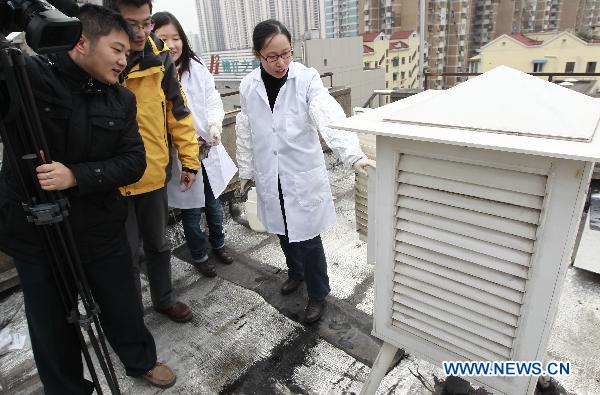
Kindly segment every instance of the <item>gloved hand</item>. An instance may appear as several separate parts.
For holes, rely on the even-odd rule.
[[[209,141],[208,143],[212,146],[219,145],[221,141],[221,128],[219,125],[215,124],[210,124],[209,127],[208,133],[209,137]]]
[[[189,190],[196,180],[196,174],[194,173],[183,170],[180,177],[180,183],[182,192],[185,192]]]
[[[239,190],[240,196],[244,196],[250,188],[250,180],[248,179],[240,179],[240,185]]]
[[[355,162],[352,166],[355,172],[356,172],[362,175],[368,175],[368,166],[370,166],[374,168],[376,168],[376,162],[366,157],[363,157]]]

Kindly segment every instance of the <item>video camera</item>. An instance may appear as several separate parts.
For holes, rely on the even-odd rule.
[[[80,38],[82,29],[80,21],[76,18],[78,6],[73,0],[56,0],[49,3],[44,0],[0,0],[0,33],[4,34],[14,31],[25,31],[27,44],[37,53],[42,54],[70,50]]]

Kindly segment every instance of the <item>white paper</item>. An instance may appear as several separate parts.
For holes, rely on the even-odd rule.
[[[19,350],[23,348],[26,340],[26,336],[13,333],[10,328],[6,327],[0,331],[0,355],[13,351]]]
[[[208,155],[202,162],[205,169],[215,198],[219,196],[223,193],[230,181],[236,173],[238,169],[233,161],[221,143],[209,149]]]

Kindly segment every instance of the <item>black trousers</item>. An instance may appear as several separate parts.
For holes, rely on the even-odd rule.
[[[74,325],[67,322],[65,308],[59,294],[51,268],[47,262],[41,262],[37,265],[16,261],[15,263],[20,279],[25,303],[26,313],[33,352],[39,374],[46,394],[90,394],[93,389],[92,384],[83,378],[83,362],[81,352],[81,345],[76,334]],[[127,375],[139,376],[145,373],[155,365],[157,359],[154,339],[144,324],[138,296],[135,286],[130,253],[125,237],[123,237],[123,245],[119,252],[103,258],[83,263],[84,268],[93,296],[101,311],[99,316],[103,330],[109,343],[125,367]],[[96,362],[95,367],[98,374],[103,375],[99,366]]]
[[[284,206],[284,200],[280,182],[279,183],[279,199],[284,221],[285,231],[285,235],[278,235],[280,241],[280,245],[286,258],[286,264],[288,268],[288,276],[290,279],[305,280],[309,299],[316,301],[322,301],[330,292],[329,280],[327,272],[327,263],[321,237],[319,235],[311,239],[298,242],[290,242],[288,237],[286,216]]]
[[[168,309],[176,303],[176,299],[172,284],[171,263],[170,259],[171,253],[170,244],[166,236],[168,209],[166,186],[160,189],[137,195],[125,197],[128,205],[128,216],[126,222],[126,230],[133,262],[133,274],[137,291],[141,302],[141,286],[140,273],[141,269],[140,254],[140,241],[142,243],[146,260],[147,275],[153,306],[158,309]]]

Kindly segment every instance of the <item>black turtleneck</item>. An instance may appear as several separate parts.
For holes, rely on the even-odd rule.
[[[282,78],[277,78],[267,73],[261,63],[260,67],[261,71],[261,77],[265,86],[268,99],[271,110],[273,111],[274,105],[279,92],[281,88],[286,82],[289,70]]]

